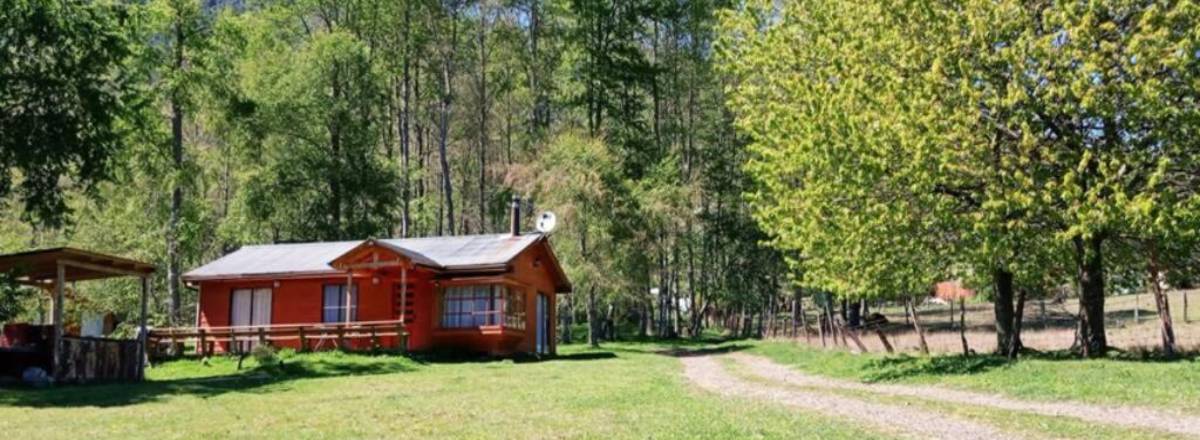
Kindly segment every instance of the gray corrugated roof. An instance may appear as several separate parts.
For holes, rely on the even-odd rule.
[[[234,252],[188,272],[184,275],[184,279],[203,279],[305,274],[340,273],[330,266],[330,262],[366,241],[354,241],[256,245],[245,246]],[[505,264],[543,236],[537,233],[514,236],[507,234],[497,234],[375,240],[410,257],[415,263],[442,269],[457,269]]]

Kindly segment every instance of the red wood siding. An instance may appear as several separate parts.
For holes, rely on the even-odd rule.
[[[550,263],[543,243],[531,247],[513,260],[510,272],[501,276],[529,287],[524,292],[527,322],[523,332],[505,331],[499,334],[479,329],[453,330],[439,330],[440,289],[435,286],[434,273],[422,268],[407,271],[407,281],[412,288],[408,293],[413,311],[408,328],[410,334],[409,349],[418,351],[447,346],[500,354],[536,351],[536,295],[540,292],[546,294],[548,301],[548,328],[547,341],[550,351],[554,353],[557,328],[555,286],[551,274],[545,266]],[[345,284],[346,276],[333,277],[247,281],[227,280],[199,282],[200,305],[197,317],[198,327],[224,327],[230,324],[231,293],[235,288],[272,288],[272,324],[314,324],[322,322],[323,287],[328,284]],[[359,290],[357,321],[395,320],[400,318],[400,270],[395,267],[381,270],[357,271],[353,280]],[[395,347],[395,338],[380,337],[383,347]],[[369,340],[353,341],[354,348],[368,348]],[[299,348],[299,341],[281,341],[280,346]],[[225,344],[217,344],[217,351],[226,350]]]

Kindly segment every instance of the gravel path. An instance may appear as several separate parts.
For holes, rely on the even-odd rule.
[[[876,403],[831,393],[812,392],[786,387],[776,387],[746,381],[729,374],[714,355],[681,356],[686,377],[701,388],[724,396],[760,399],[817,412],[833,418],[848,419],[860,424],[872,426],[881,431],[898,434],[905,437],[922,439],[929,438],[962,440],[975,439],[1008,439],[1017,437],[983,424],[906,407]]]
[[[935,386],[915,386],[888,384],[867,384],[810,375],[776,363],[763,357],[740,353],[729,355],[754,374],[775,381],[810,388],[816,388],[861,391],[893,396],[914,397],[929,400],[990,407],[999,409],[1034,413],[1040,415],[1070,417],[1092,422],[1126,427],[1164,431],[1191,436],[1200,437],[1200,417],[1192,415],[1174,414],[1141,407],[1093,405],[1075,402],[1043,402],[1019,400],[997,395],[949,389]]]

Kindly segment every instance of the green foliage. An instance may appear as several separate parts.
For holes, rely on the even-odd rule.
[[[30,300],[37,296],[37,291],[31,288],[23,286],[17,283],[12,274],[0,275],[0,323],[8,322],[23,315],[27,310]]]
[[[802,275],[804,283],[848,296],[912,293],[944,277],[959,277],[981,286],[992,285],[994,272],[1012,273],[1020,290],[1044,291],[1073,279],[1083,285],[1086,318],[1098,340],[1085,335],[1089,347],[1102,351],[1104,278],[1121,285],[1140,264],[1129,248],[1160,249],[1173,268],[1195,251],[1196,170],[1200,147],[1189,131],[1198,121],[1196,80],[1200,72],[1200,38],[1193,31],[1200,19],[1194,2],[1139,2],[1045,3],[974,1],[952,4],[933,2],[836,2],[815,0],[794,2],[746,1],[721,17],[720,66],[734,81],[728,104],[737,117],[737,127],[752,139],[746,169],[758,184],[751,196],[757,220]]]
[[[108,177],[111,157],[120,150],[124,133],[129,130],[127,118],[142,102],[137,80],[125,67],[130,57],[133,43],[123,29],[131,24],[129,7],[108,2],[56,2],[5,0],[0,6],[0,22],[5,24],[0,36],[0,144],[0,199],[15,192],[23,206],[22,219],[42,225],[59,226],[68,210],[64,189],[92,190],[96,183]]]

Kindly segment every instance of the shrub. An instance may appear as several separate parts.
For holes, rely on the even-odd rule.
[[[251,354],[261,367],[278,363],[279,360],[277,350],[269,344],[258,344],[251,350]]]

